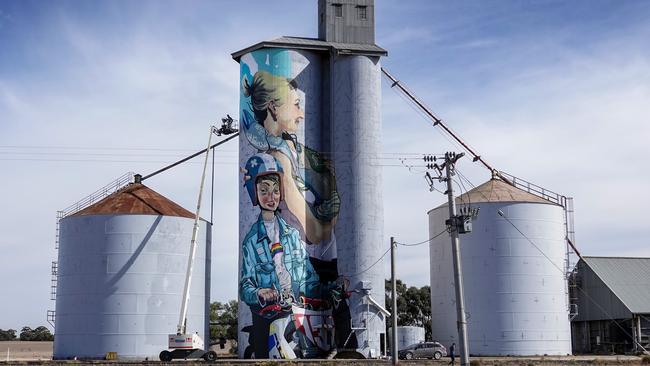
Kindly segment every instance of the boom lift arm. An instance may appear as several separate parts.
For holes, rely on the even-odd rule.
[[[170,334],[168,338],[168,346],[169,350],[164,350],[160,353],[159,357],[161,361],[170,361],[176,358],[203,358],[207,361],[214,361],[218,355],[213,351],[204,351],[204,340],[196,333],[187,334],[187,315],[194,262],[196,257],[197,243],[201,205],[208,160],[213,134],[220,136],[223,134],[232,134],[238,131],[233,124],[234,120],[229,116],[226,118],[222,119],[222,126],[218,129],[211,125],[207,147],[205,150],[205,156],[202,174],[200,183],[189,253],[180,312],[176,334]]]

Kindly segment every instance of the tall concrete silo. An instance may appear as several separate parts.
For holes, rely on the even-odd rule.
[[[456,198],[458,208],[468,204],[481,209],[470,233],[461,235],[460,241],[469,347],[471,355],[565,355],[571,353],[571,341],[564,266],[566,255],[564,212],[562,207],[519,189],[497,179],[493,179]],[[458,341],[451,246],[448,234],[433,239],[430,248],[431,279],[432,337],[448,345]],[[433,236],[443,231],[449,212],[445,203],[429,212],[429,233]],[[500,210],[506,218],[499,215]]]
[[[243,170],[240,194],[240,273],[239,345],[240,357],[250,357],[254,349],[256,358],[326,357],[335,351],[354,350],[366,357],[379,357],[385,321],[382,311],[384,299],[384,275],[380,265],[374,265],[383,251],[383,218],[381,169],[374,168],[371,160],[380,150],[380,58],[387,52],[374,44],[374,2],[370,0],[320,1],[319,5],[319,39],[284,37],[262,42],[234,53],[233,58],[240,63],[241,93],[240,98],[240,165]],[[307,336],[295,316],[297,309],[263,319],[260,315],[270,299],[265,288],[294,297],[293,303],[303,306],[305,297],[319,300],[318,311],[307,315],[323,329],[317,336]],[[281,201],[274,215],[265,215],[264,205],[258,205],[256,183],[260,176],[281,175]],[[299,328],[298,340],[286,339],[292,351],[284,354],[269,333],[269,323],[279,321],[286,316]],[[285,266],[291,273],[291,286],[282,284],[281,273]],[[283,252],[281,260],[276,260],[271,248],[276,241]],[[281,235],[271,238],[272,227],[279,227]],[[278,346],[276,350],[264,348],[270,342]],[[291,291],[279,290],[291,287]]]
[[[168,335],[176,330],[180,309],[194,219],[194,214],[141,184],[133,183],[91,206],[60,220],[59,265],[57,290],[54,350],[53,357],[57,359],[81,358],[86,359],[103,359],[108,352],[116,352],[119,359],[157,359],[160,352],[167,347]],[[211,238],[209,225],[203,220],[200,228],[199,249],[196,258],[187,319],[189,330],[198,332],[204,340],[209,333],[210,263]]]

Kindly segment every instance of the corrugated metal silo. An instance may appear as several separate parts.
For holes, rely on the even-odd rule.
[[[381,75],[379,58],[374,58],[363,56],[347,56],[337,58],[331,61],[332,83],[331,89],[332,111],[331,126],[332,132],[331,138],[333,162],[337,170],[337,182],[344,202],[338,220],[336,230],[337,238],[343,239],[339,249],[339,268],[342,273],[350,273],[349,280],[354,288],[363,290],[360,296],[355,294],[349,299],[353,326],[359,328],[367,328],[366,332],[357,332],[360,348],[365,349],[366,354],[378,353],[381,347],[379,334],[384,332],[385,325],[383,317],[368,312],[368,300],[363,296],[367,293],[384,306],[384,282],[385,278],[382,266],[372,266],[381,258],[383,243],[383,214],[382,169],[377,166],[376,155],[380,150],[381,132]]]
[[[157,359],[159,353],[167,347],[167,336],[176,330],[180,309],[193,225],[193,214],[145,186],[134,183],[105,198],[96,204],[60,220],[59,266],[57,290],[54,359],[83,358],[104,358],[107,352],[117,352],[119,359]],[[188,316],[188,331],[196,331],[207,341],[210,273],[210,230],[208,224],[202,220],[198,242],[203,244],[197,252],[193,275]]]
[[[412,326],[398,326],[397,328],[398,350],[402,350],[411,345],[421,342],[425,342],[425,331],[424,327]],[[389,334],[393,334],[390,331]]]
[[[467,204],[480,208],[479,216],[473,223],[472,233],[461,235],[460,242],[466,310],[467,314],[469,351],[473,355],[564,355],[572,353],[565,278],[563,272],[566,251],[563,207],[511,186],[501,180],[493,179],[457,198],[459,208]],[[451,243],[448,235],[441,235],[432,241],[430,248],[432,324],[432,337],[448,345],[458,341]],[[429,211],[429,231],[432,236],[444,231],[449,208],[445,204]],[[511,223],[499,215],[500,210]]]

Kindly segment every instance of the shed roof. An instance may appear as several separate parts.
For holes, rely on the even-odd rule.
[[[456,198],[456,203],[459,204],[469,202],[473,203],[492,202],[525,202],[532,203],[555,204],[555,203],[513,186],[497,178],[493,178],[488,181],[461,195]],[[445,202],[434,209],[445,207],[449,204]]]
[[[167,198],[140,183],[132,183],[94,204],[70,216],[113,214],[138,214],[155,215],[174,216],[190,218],[194,218],[195,215]]]
[[[329,51],[336,54],[354,54],[370,56],[387,56],[388,52],[384,49],[374,44],[354,44],[330,42],[314,38],[294,37],[285,36],[274,39],[263,41],[236,52],[232,53],[232,57],[237,61],[244,55],[250,52],[263,48],[285,48],[302,49],[318,51]]]
[[[633,314],[637,314],[650,313],[650,258],[618,257],[582,257],[582,259],[605,284]]]

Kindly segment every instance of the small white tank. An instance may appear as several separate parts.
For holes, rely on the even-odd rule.
[[[460,235],[461,259],[468,326],[469,351],[471,355],[565,355],[571,353],[571,340],[564,272],[565,244],[564,212],[562,207],[516,188],[500,180],[493,179],[455,199],[459,208],[468,203],[480,209],[478,218],[474,221],[472,233]],[[450,237],[446,234],[435,238],[430,245],[432,323],[432,337],[444,344],[458,343],[456,320],[456,309]],[[448,207],[445,203],[429,212],[429,232],[432,237],[445,229],[445,220],[449,217]],[[515,226],[499,215],[498,211],[502,212]],[[532,245],[527,236],[538,248]]]
[[[119,359],[157,359],[160,352],[167,348],[167,335],[176,332],[179,315],[193,225],[193,214],[141,184],[132,184],[93,205],[60,221],[59,266],[57,290],[55,334],[53,359],[103,359],[107,352],[117,352]],[[187,331],[196,332],[207,342],[208,325],[210,233],[206,222],[201,222],[196,259],[194,268],[187,321]]]

